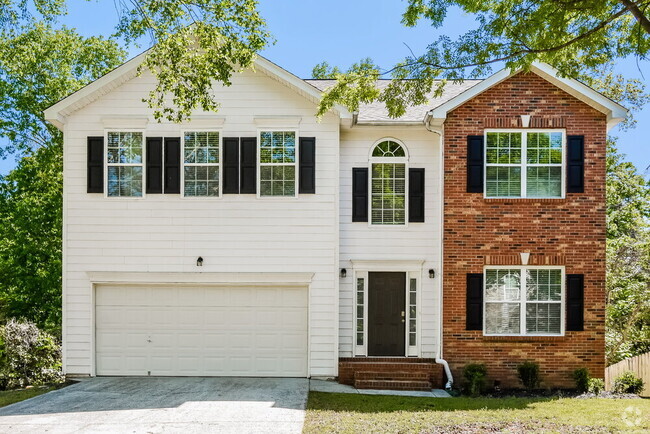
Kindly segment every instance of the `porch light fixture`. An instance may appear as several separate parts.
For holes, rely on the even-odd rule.
[[[429,276],[429,278],[433,279],[434,277],[435,279],[435,271],[434,269],[430,269],[428,270]]]
[[[340,271],[340,278],[345,278],[347,274],[347,270],[344,268],[343,267]]]
[[[203,263],[203,259],[202,257],[198,257],[196,263],[196,264],[198,267],[202,267]]]

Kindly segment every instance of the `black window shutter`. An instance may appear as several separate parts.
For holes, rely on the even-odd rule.
[[[299,146],[299,194],[315,194],[315,141],[316,143],[315,137],[300,137]]]
[[[483,182],[484,178],[484,136],[467,136],[467,193],[482,193],[484,190]]]
[[[239,138],[223,138],[223,188],[222,190],[224,194],[239,194]]]
[[[241,138],[240,177],[240,193],[245,194],[256,194],[257,190],[257,138],[253,137],[247,137],[245,138]]]
[[[163,189],[163,139],[160,137],[147,137],[146,148],[146,194],[161,194]]]
[[[483,330],[483,273],[477,273],[475,274],[467,274],[466,280],[467,286],[466,309],[466,330]]]
[[[103,193],[104,191],[103,185],[104,177],[104,137],[87,137],[87,193]]]
[[[368,168],[352,168],[352,222],[368,222]]]
[[[425,168],[410,168],[409,171],[409,222],[425,222]]]
[[[180,138],[164,138],[164,194],[180,194],[181,162],[181,153]]]
[[[572,193],[584,193],[584,136],[568,136],[567,141],[567,192]]]
[[[566,322],[566,331],[584,331],[584,275],[580,274],[568,274],[566,277],[566,290],[567,294],[566,299],[566,313],[567,317]]]

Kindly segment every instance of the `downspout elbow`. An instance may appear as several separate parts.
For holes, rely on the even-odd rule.
[[[446,360],[440,358],[436,358],[435,363],[443,365],[444,370],[447,378],[447,382],[444,388],[448,390],[452,388],[454,380],[450,369],[448,364]]]

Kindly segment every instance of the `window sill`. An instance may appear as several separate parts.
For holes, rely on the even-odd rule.
[[[510,343],[515,342],[528,342],[551,341],[562,341],[566,339],[566,335],[538,336],[533,335],[523,336],[505,336],[483,335],[483,339],[487,341],[494,342],[506,342]]]
[[[566,197],[562,198],[492,198],[484,197],[485,202],[492,203],[522,203],[526,204],[547,203],[562,203],[568,200]]]

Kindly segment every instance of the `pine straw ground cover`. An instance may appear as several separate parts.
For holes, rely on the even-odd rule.
[[[308,401],[304,433],[450,433],[529,432],[618,432],[622,431],[643,432],[650,430],[650,399],[593,399],[547,398],[422,398],[391,396],[378,396],[311,392]]]

